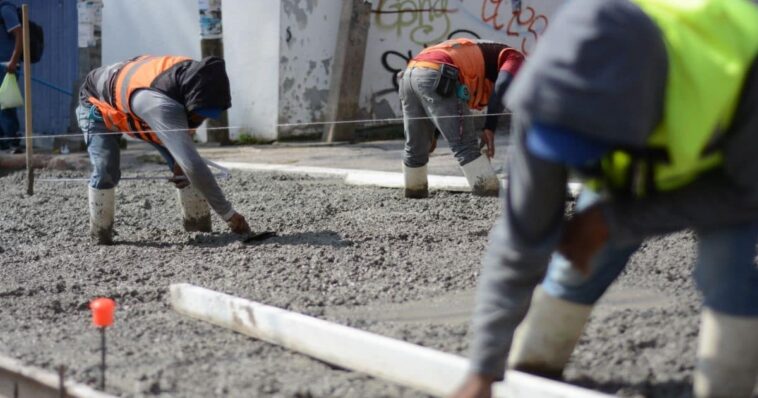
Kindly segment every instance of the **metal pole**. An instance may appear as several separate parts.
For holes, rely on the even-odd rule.
[[[25,132],[26,152],[27,182],[27,194],[31,196],[34,192],[33,186],[34,182],[33,161],[32,122],[32,105],[31,72],[30,36],[29,31],[28,4],[22,4],[22,22],[23,44],[23,61],[24,83],[25,102],[24,106],[26,134]]]
[[[100,328],[101,334],[101,374],[100,389],[105,392],[105,388],[106,360],[106,330],[105,326]]]

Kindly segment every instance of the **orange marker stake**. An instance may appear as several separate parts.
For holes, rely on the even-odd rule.
[[[100,298],[90,301],[90,308],[92,312],[92,323],[101,330],[101,374],[100,389],[104,391],[105,387],[106,357],[106,336],[105,334],[106,328],[113,324],[114,314],[116,305],[115,301],[109,298]]]

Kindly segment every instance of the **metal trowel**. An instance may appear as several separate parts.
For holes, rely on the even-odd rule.
[[[277,233],[272,231],[266,231],[262,232],[256,233],[251,233],[241,241],[244,243],[254,243],[266,240],[273,237],[277,236]]]

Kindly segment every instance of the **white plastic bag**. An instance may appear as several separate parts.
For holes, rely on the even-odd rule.
[[[5,77],[0,85],[0,109],[5,110],[3,109],[16,108],[23,105],[23,100],[17,81],[16,74],[6,73]]]

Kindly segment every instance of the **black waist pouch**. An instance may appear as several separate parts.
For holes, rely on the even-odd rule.
[[[443,97],[448,97],[456,92],[459,74],[459,70],[452,66],[445,64],[441,64],[440,67],[439,74],[435,83],[435,91]]]

